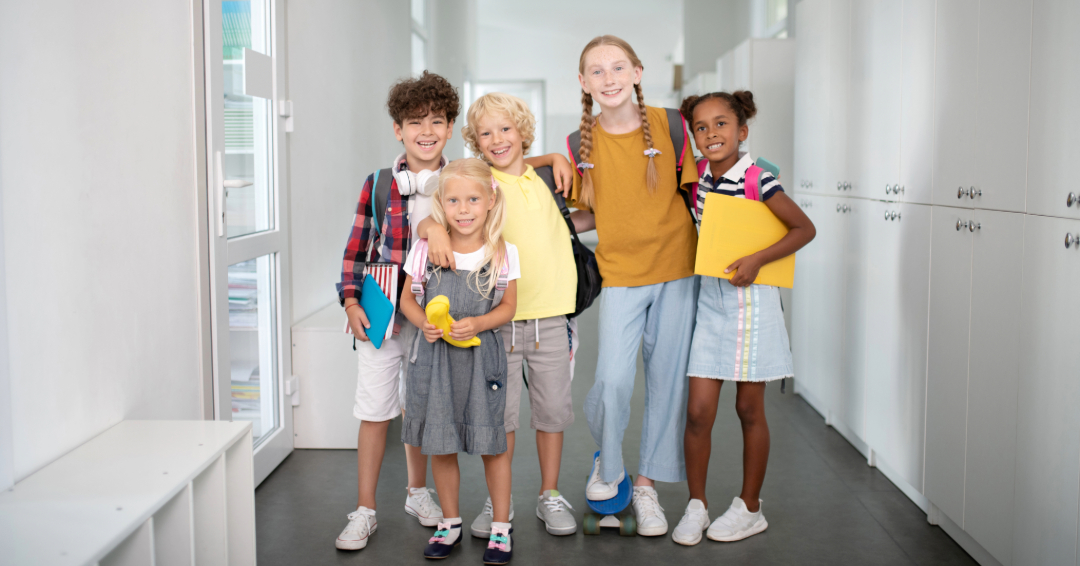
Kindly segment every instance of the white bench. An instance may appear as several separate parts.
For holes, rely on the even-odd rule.
[[[43,566],[62,565],[246,565],[255,564],[254,491],[250,423],[211,421],[123,421],[0,494],[0,560],[3,564]]]

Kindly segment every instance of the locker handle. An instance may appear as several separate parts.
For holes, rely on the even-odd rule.
[[[956,226],[956,230],[960,232],[963,228],[967,227],[967,222],[961,220],[957,220]]]
[[[1075,204],[1080,204],[1080,197],[1074,192],[1070,192],[1067,198],[1067,207],[1071,207]]]
[[[969,199],[973,199],[977,196],[981,197],[982,193],[981,189],[977,189],[976,187],[972,186],[968,191]]]
[[[1067,233],[1065,239],[1065,246],[1067,249],[1072,247],[1075,245],[1080,250],[1080,233],[1076,234],[1075,237],[1072,233]]]
[[[961,199],[969,193],[969,191],[963,187],[961,185],[958,190],[958,199]]]
[[[973,221],[972,221],[968,223],[969,232],[973,233],[976,229],[977,230],[981,229],[981,223],[977,223]]]

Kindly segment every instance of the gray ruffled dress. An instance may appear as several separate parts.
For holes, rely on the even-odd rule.
[[[507,450],[504,422],[507,364],[501,333],[496,329],[479,333],[481,345],[468,348],[454,347],[442,339],[430,344],[420,331],[407,374],[405,410],[401,438],[404,443],[420,447],[424,455],[439,455],[463,452],[487,455],[501,454]],[[436,274],[430,261],[427,266],[427,282],[421,307],[425,307],[430,299],[442,295],[449,297],[450,314],[455,320],[487,314],[492,308],[492,298],[486,298],[468,285],[469,271],[441,270]],[[489,275],[486,266],[481,272],[481,282]]]

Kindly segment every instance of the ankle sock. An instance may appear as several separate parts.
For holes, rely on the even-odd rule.
[[[505,545],[504,551],[509,552],[511,549],[511,543],[509,533],[513,526],[508,522],[504,523],[496,522],[492,522],[491,526],[492,532],[491,538],[489,540],[489,548],[491,548],[491,544],[496,544],[500,543]],[[495,533],[498,528],[499,533]]]

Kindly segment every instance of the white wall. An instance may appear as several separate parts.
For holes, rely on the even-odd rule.
[[[337,299],[334,285],[340,278],[342,256],[364,178],[376,169],[389,166],[402,147],[393,135],[392,122],[386,110],[386,97],[391,84],[411,73],[409,2],[399,1],[306,0],[287,4],[289,95],[294,104],[295,131],[289,135],[292,286],[292,323],[299,321]]]
[[[461,101],[460,115],[456,121],[454,135],[448,143],[444,152],[449,158],[457,158],[463,155],[464,145],[460,132],[468,106],[462,87],[465,79],[476,79],[477,51],[477,0],[429,0],[431,58],[429,57],[429,70],[446,78],[458,91]]]
[[[10,384],[6,294],[6,279],[5,275],[2,190],[0,190],[0,491],[9,488],[14,482],[14,470]]]
[[[135,418],[190,419],[201,418],[195,150],[192,69],[192,8],[189,2],[160,3],[132,0],[60,1],[54,2],[2,2],[0,6],[0,186],[2,192],[14,471],[16,481],[121,420]]]
[[[552,0],[541,3],[478,0],[479,35],[477,49],[477,80],[542,79],[546,81],[547,137],[545,144],[549,151],[564,151],[566,135],[578,126],[581,115],[580,86],[577,78],[579,58],[584,45],[595,36],[609,34],[621,37],[633,47],[644,65],[642,88],[647,100],[667,98],[673,88],[673,65],[670,59],[682,29],[682,2],[660,2],[649,0],[600,0],[585,2],[578,0]]]

